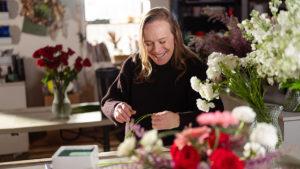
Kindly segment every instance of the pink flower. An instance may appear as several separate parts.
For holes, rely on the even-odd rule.
[[[238,120],[232,116],[230,112],[228,112],[224,111],[223,113],[218,111],[214,113],[206,113],[200,114],[197,118],[197,122],[201,125],[219,125],[226,128],[227,127],[230,125],[234,125],[238,124]]]
[[[202,126],[204,127],[190,128],[184,130],[180,133],[176,135],[176,140],[175,138],[174,142],[179,149],[181,149],[186,145],[190,144],[190,139],[196,139],[200,142],[198,143],[202,143],[204,139],[208,137],[211,130],[206,126]]]

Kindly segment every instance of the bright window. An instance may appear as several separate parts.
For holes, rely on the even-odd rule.
[[[143,13],[147,12],[150,8],[150,0],[85,0],[85,20],[87,21],[86,34],[88,42],[94,45],[98,43],[105,42],[109,50],[110,56],[114,55],[115,49],[113,43],[109,40],[110,38],[107,32],[114,32],[118,40],[120,37],[120,40],[117,45],[119,53],[120,52],[123,54],[128,54],[133,52],[137,49],[136,43],[138,31],[138,24],[139,20]]]

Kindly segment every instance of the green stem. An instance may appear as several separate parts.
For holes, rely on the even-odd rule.
[[[151,116],[153,114],[147,114],[143,116],[142,116],[136,120],[135,124],[139,124],[140,122],[146,118]]]
[[[163,138],[169,136],[175,135],[177,133],[182,132],[178,130],[171,130],[169,131],[165,131],[158,134],[159,139],[160,138]]]
[[[245,122],[241,121],[239,126],[234,135],[236,136],[239,135],[242,130],[244,126]]]
[[[217,126],[215,129],[215,141],[213,149],[214,150],[218,147],[220,136],[220,130]]]

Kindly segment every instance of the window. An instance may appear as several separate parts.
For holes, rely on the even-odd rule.
[[[138,34],[138,23],[140,18],[143,13],[147,12],[150,8],[150,1],[148,0],[89,0],[85,0],[85,19],[87,22],[86,31],[87,41],[94,45],[98,43],[105,42],[108,48],[109,52],[111,56],[116,52],[123,54],[129,54],[133,52],[137,49],[137,44],[136,42]],[[117,39],[121,39],[117,44],[117,49],[115,48],[113,43],[110,40],[109,32],[114,32]]]

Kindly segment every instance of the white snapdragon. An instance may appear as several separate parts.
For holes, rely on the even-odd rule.
[[[207,76],[207,78],[213,81],[217,81],[221,77],[222,71],[220,67],[220,64],[224,64],[228,69],[233,70],[237,66],[239,62],[239,58],[237,56],[230,54],[231,55],[227,55],[220,53],[214,52],[208,56],[208,60],[207,62],[208,68],[206,72]]]
[[[251,123],[255,120],[256,114],[253,110],[253,109],[247,106],[240,106],[238,107],[237,107],[232,110],[232,114],[235,118],[239,120],[247,123]]]
[[[117,155],[120,156],[129,156],[134,150],[136,145],[136,141],[135,137],[130,137],[128,138],[127,138],[118,146],[117,151]]]
[[[265,123],[258,123],[251,133],[250,136],[250,141],[255,142],[256,142],[271,149],[271,150],[275,149],[275,147],[278,141],[277,132],[276,128],[273,125]]]
[[[198,91],[202,98],[207,99],[205,100],[210,101],[214,99],[219,97],[219,93],[216,91],[214,91],[213,87],[213,83],[209,83],[207,80],[205,83],[201,83],[200,86],[199,91]]]
[[[300,30],[299,32],[300,24],[300,13],[298,12],[300,9],[300,0],[290,0],[285,2],[287,10],[278,10],[282,0],[272,0],[269,5],[273,15],[271,19],[265,14],[260,14],[256,11],[251,12],[251,20],[244,20],[239,26],[244,30],[248,40],[252,40],[252,44],[251,44],[253,51],[246,56],[252,58],[252,62],[250,65],[256,66],[258,75],[263,78],[266,78],[271,85],[275,82],[284,83],[288,80],[298,80],[300,76]]]
[[[205,112],[208,112],[210,108],[214,108],[215,107],[214,103],[210,102],[205,101],[207,100],[197,99],[196,104],[198,109]]]
[[[259,143],[253,142],[249,142],[245,144],[243,154],[245,158],[249,159],[253,159],[257,158],[264,157],[266,153],[266,149],[261,145]]]
[[[200,90],[201,80],[196,77],[197,76],[193,76],[190,80],[192,89],[197,92]]]

